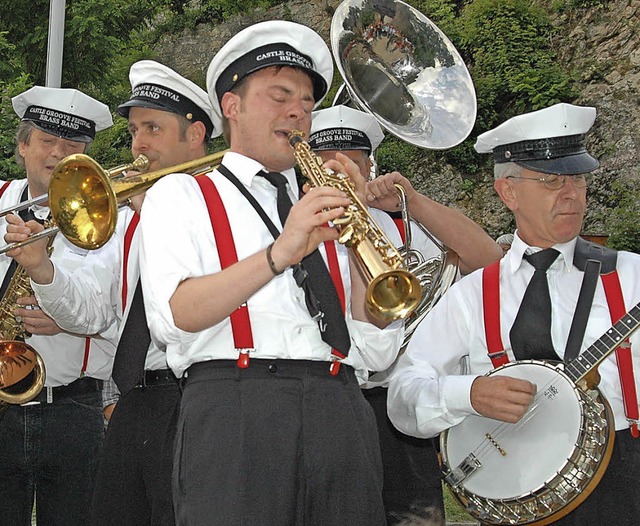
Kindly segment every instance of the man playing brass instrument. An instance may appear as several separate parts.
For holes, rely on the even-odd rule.
[[[139,280],[139,214],[126,206],[120,211],[114,241],[119,244],[119,265],[111,274],[111,287],[117,290],[117,307],[97,316],[92,322],[108,324],[118,319],[118,346],[112,375],[122,395],[112,414],[105,441],[104,460],[99,471],[90,519],[90,525],[148,525],[158,526],[174,524],[171,488],[172,447],[180,392],[176,378],[168,368],[164,351],[149,338]],[[151,60],[143,60],[132,65],[130,71],[132,94],[130,99],[118,108],[118,113],[128,119],[134,157],[144,154],[149,160],[149,172],[203,157],[211,135],[219,134],[220,126],[214,126],[214,119],[206,92],[168,67]],[[38,280],[49,285],[34,284],[36,295],[42,295],[43,307],[49,309],[56,320],[65,320],[65,327],[78,331],[84,330],[82,325],[74,325],[73,312],[90,310],[93,300],[90,295],[69,301],[54,301],[66,293],[59,286],[83,288],[83,284],[70,275],[64,283],[65,273],[56,267],[56,273],[45,274]],[[45,254],[39,251],[39,259],[28,269],[34,273],[41,265],[52,271]],[[133,196],[134,206],[139,211],[144,195]],[[35,252],[36,248],[26,247],[25,251]]]
[[[288,136],[293,129],[309,134],[312,110],[326,94],[333,72],[331,54],[321,37],[305,26],[282,20],[252,25],[228,41],[211,61],[206,82],[215,113],[224,119],[225,136],[231,147],[218,169],[195,180],[176,173],[166,177],[147,192],[142,219],[142,278],[151,336],[166,346],[169,365],[184,383],[177,434],[173,481],[177,523],[195,525],[276,524],[311,524],[369,526],[386,524],[381,496],[382,477],[375,421],[357,383],[369,369],[384,369],[394,360],[402,334],[400,323],[381,329],[366,321],[363,282],[349,264],[350,257],[344,246],[334,243],[338,233],[325,224],[343,215],[350,202],[338,188],[316,187],[299,199],[294,171],[295,157]],[[358,172],[346,157],[328,164],[340,172]]]
[[[389,524],[415,519],[429,513],[435,522],[444,524],[444,508],[440,472],[432,442],[404,435],[393,427],[386,415],[386,399],[389,370],[371,375],[364,387],[365,397],[375,410],[380,438],[384,477],[383,495]],[[373,179],[363,189],[367,203],[383,210],[398,211],[398,191],[394,184],[401,184],[405,190],[411,219],[419,222],[448,247],[457,252],[462,273],[467,273],[497,260],[501,254],[500,249],[480,227],[460,212],[442,205],[415,191],[408,180],[396,171]],[[383,139],[383,132],[376,119],[370,114],[344,106],[335,106],[314,112],[309,143],[317,154],[325,161],[332,159],[340,152],[354,161],[360,169],[360,181],[353,181],[358,186],[363,187],[371,172],[371,156]],[[440,250],[419,227],[412,223],[412,249],[419,251],[425,259],[440,256]],[[371,214],[387,235],[399,248],[402,244],[404,225],[396,226],[387,213],[371,209]]]
[[[22,405],[8,405],[0,423],[0,524],[30,524],[35,497],[38,524],[67,526],[89,524],[89,510],[103,437],[100,386],[110,373],[115,347],[106,332],[104,337],[84,337],[66,331],[42,310],[34,296],[17,299],[16,316],[31,336],[25,339],[43,358],[46,368],[46,386],[35,399]],[[28,199],[46,195],[53,168],[67,155],[84,152],[98,131],[111,126],[112,118],[107,106],[75,89],[61,89],[36,86],[12,99],[14,109],[21,119],[18,129],[16,154],[18,161],[26,170],[26,179],[3,184],[0,208],[6,209]],[[108,244],[96,252],[80,251],[60,235],[53,240],[51,257],[57,269],[77,275],[86,288],[109,296],[118,259],[114,244]],[[45,203],[20,212],[20,216],[11,214],[2,220],[2,230],[16,228],[4,238],[9,243],[21,240],[35,228],[42,229],[37,221],[47,219],[49,210]],[[11,277],[23,272],[29,250],[17,248],[0,257],[0,271],[4,276],[2,290],[3,302]],[[92,311],[74,311],[74,321],[92,334],[102,331],[91,324]],[[60,300],[69,301],[74,293],[66,289]],[[46,253],[47,239],[36,243]],[[19,266],[11,265],[11,256],[15,256]],[[115,306],[107,303],[104,307],[107,311]],[[16,305],[9,305],[9,313]]]

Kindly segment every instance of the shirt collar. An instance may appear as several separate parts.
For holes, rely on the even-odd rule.
[[[270,171],[257,161],[236,152],[229,152],[224,155],[223,163],[245,186],[250,187],[253,185],[253,181],[259,171]],[[294,195],[297,195],[297,181],[294,167],[281,172],[286,178],[290,187],[293,191]]]
[[[542,249],[541,248],[527,245],[518,235],[518,231],[516,230],[513,242],[510,249],[505,257],[509,258],[507,263],[511,272],[514,273],[521,268],[524,254],[534,253]],[[557,244],[552,247],[561,253],[557,261],[561,261],[564,266],[564,271],[569,272],[573,267],[573,260],[577,237],[566,243]],[[554,266],[558,263],[554,261]]]

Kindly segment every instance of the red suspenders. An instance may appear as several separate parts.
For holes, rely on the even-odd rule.
[[[224,205],[215,185],[205,174],[195,178],[203,193],[209,214],[214,236],[219,247],[218,251],[222,270],[238,261],[234,240]],[[247,368],[249,364],[249,354],[254,348],[248,306],[244,303],[230,315],[230,319],[234,341],[234,345],[239,352],[237,363],[239,368]]]
[[[206,174],[195,178],[202,191],[208,210],[213,230],[215,240],[219,247],[218,253],[223,270],[238,261],[235,245],[227,214],[222,200],[213,181]],[[249,354],[254,348],[249,312],[246,302],[230,315],[230,319],[234,340],[234,346],[240,351],[237,363],[239,368],[247,368],[250,363]],[[345,296],[343,283],[338,263],[336,250],[334,243],[325,243],[330,273],[344,312],[345,306]],[[333,361],[331,367],[331,374],[337,374],[340,361]],[[345,358],[337,351],[332,348],[332,354],[340,359]]]
[[[2,186],[0,189],[0,197],[2,197],[2,196],[7,189],[11,183],[13,181],[6,181]]]
[[[499,261],[483,269],[482,284],[483,305],[485,334],[489,356],[495,368],[508,363],[509,359],[501,339],[500,330],[500,314],[499,281],[500,263]],[[629,422],[632,435],[637,438],[639,434],[638,427],[639,414],[635,381],[632,364],[632,358],[630,344],[628,340],[616,350],[616,357],[620,378],[626,418]],[[619,321],[626,312],[622,291],[617,270],[608,274],[601,275],[612,323]]]
[[[123,264],[122,279],[123,284],[121,293],[122,305],[122,315],[125,311],[128,293],[128,262],[133,236],[140,220],[140,216],[138,212],[135,212],[129,224],[125,233],[124,242]]]

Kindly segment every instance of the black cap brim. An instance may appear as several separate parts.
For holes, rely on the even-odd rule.
[[[599,161],[586,152],[582,152],[577,154],[549,159],[521,160],[513,161],[518,165],[537,172],[549,174],[568,175],[573,175],[587,173],[599,168]]]
[[[170,107],[140,99],[132,99],[118,106],[115,112],[122,117],[128,118],[130,109],[133,107],[139,107],[174,113],[177,113],[175,109]]]
[[[86,134],[76,132],[63,127],[41,123],[41,122],[30,121],[34,127],[46,133],[63,139],[81,143],[89,143],[93,141],[94,137]]]

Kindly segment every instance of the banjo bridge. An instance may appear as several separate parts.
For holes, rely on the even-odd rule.
[[[493,437],[491,434],[487,433],[486,432],[485,436],[488,440],[498,451],[502,456],[506,456],[506,452],[498,443]]]
[[[457,467],[449,471],[444,477],[446,483],[452,487],[456,487],[477,470],[482,467],[481,463],[471,452]]]

